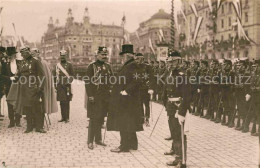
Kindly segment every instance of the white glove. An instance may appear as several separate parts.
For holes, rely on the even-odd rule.
[[[178,109],[175,114],[175,118],[178,118]]]
[[[248,101],[249,101],[251,97],[248,93],[245,97],[247,102]]]
[[[197,91],[199,94],[201,90],[199,89],[197,89]]]
[[[148,92],[151,96],[154,92],[154,91],[150,89],[149,91],[148,89]]]
[[[180,125],[185,121],[185,117],[184,117],[180,115],[178,115],[178,120]]]
[[[124,90],[120,92],[120,94],[125,96],[128,95],[126,91]]]
[[[15,80],[15,77],[11,76],[13,77],[10,77],[11,82],[12,81]]]

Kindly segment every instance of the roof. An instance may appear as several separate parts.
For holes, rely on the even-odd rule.
[[[153,15],[150,19],[150,20],[153,19],[171,19],[171,15],[167,13],[162,9],[159,9],[159,11]]]

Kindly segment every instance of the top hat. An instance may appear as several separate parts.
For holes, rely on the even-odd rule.
[[[131,44],[123,44],[122,47],[122,52],[119,54],[122,55],[126,53],[134,54],[133,49],[133,45]]]
[[[101,46],[99,46],[97,54],[98,52],[98,54],[107,55],[108,53],[107,47]]]
[[[17,53],[16,48],[17,47],[7,47],[6,52],[8,56],[11,56]]]
[[[67,55],[67,51],[65,50],[61,50],[60,52],[60,56],[62,56]]]
[[[228,64],[232,66],[232,61],[230,60],[225,59],[224,62],[224,63]]]
[[[143,57],[143,54],[142,53],[138,53],[134,55],[137,57]]]
[[[20,48],[20,52],[30,51],[30,48],[27,46],[22,47]]]
[[[0,52],[3,53],[6,51],[6,48],[1,46],[0,47]]]
[[[181,59],[181,56],[179,52],[177,51],[168,50],[168,57],[167,61],[169,61]]]
[[[201,60],[201,63],[207,66],[208,66],[208,61],[204,60]]]

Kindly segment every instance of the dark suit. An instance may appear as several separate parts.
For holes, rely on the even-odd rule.
[[[106,63],[97,60],[93,63],[92,63],[88,66],[86,75],[90,80],[86,80],[85,81],[85,86],[88,98],[93,97],[94,101],[92,102],[88,100],[87,103],[87,117],[90,118],[88,132],[88,143],[93,143],[94,138],[96,142],[100,142],[102,138],[101,137],[101,129],[102,125],[104,122],[104,118],[105,116],[106,118],[109,107],[109,103],[111,86],[108,79],[113,75],[110,65]],[[93,81],[90,79],[94,79],[96,81]]]
[[[140,94],[140,90],[141,82],[140,78],[134,78],[134,74],[138,74],[139,68],[138,64],[131,59],[123,65],[122,69],[118,72],[117,77],[125,77],[125,82],[119,80],[117,81],[121,83],[114,84],[111,95],[111,102],[107,120],[107,131],[120,131],[121,140],[120,144],[120,150],[138,149],[138,142],[136,134],[137,131],[143,131],[143,122],[144,124],[142,106]],[[120,94],[121,91],[126,91],[127,95]]]
[[[68,77],[56,66],[56,68],[54,72],[55,88],[57,91],[57,101],[60,101],[61,112],[62,120],[67,121],[65,120],[69,120],[70,106],[70,102],[72,99],[73,94],[72,93],[71,87],[71,83],[73,80],[72,76],[74,75],[73,67],[71,63],[67,62],[62,62],[61,65],[67,72],[69,74],[70,78],[66,78]]]
[[[11,82],[10,77],[14,77],[16,75],[12,73],[11,68],[11,64],[8,60],[8,62],[2,63],[2,74],[4,81],[5,89],[4,91],[7,98],[9,91],[12,84],[12,80]],[[13,124],[19,125],[20,123],[20,121],[21,115],[15,112],[14,109],[13,105],[9,103],[7,103],[8,109],[8,116],[10,121],[10,125],[15,125]],[[21,61],[15,60],[17,65],[17,68],[19,68],[19,64],[21,64]]]

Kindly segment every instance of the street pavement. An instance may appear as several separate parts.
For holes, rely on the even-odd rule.
[[[24,134],[26,126],[26,121],[22,118],[22,128],[7,128],[8,124],[7,109],[5,105],[5,116],[4,121],[0,121],[0,163],[5,162],[7,167],[15,168],[20,167],[28,168],[35,167],[112,167],[132,167],[136,168],[147,167],[167,167],[165,163],[174,159],[172,156],[164,156],[163,153],[171,148],[171,141],[163,140],[170,135],[169,131],[166,113],[162,106],[156,103],[152,103],[152,118],[150,127],[144,127],[144,131],[138,133],[139,147],[138,151],[132,151],[129,153],[111,153],[109,149],[119,146],[120,138],[118,132],[106,132],[105,143],[109,144],[107,147],[95,146],[94,150],[89,150],[87,146],[87,123],[86,111],[84,108],[84,93],[85,91],[83,83],[77,81],[73,84],[74,96],[71,105],[70,123],[57,123],[60,118],[60,112],[55,113],[50,115],[51,124],[47,134],[34,133]],[[219,168],[217,167],[226,168],[230,167],[239,168],[256,168],[258,164],[258,137],[253,137],[248,133],[245,134],[198,117],[191,115],[188,138],[188,144],[187,163],[188,167],[195,168],[199,167],[202,168]],[[163,110],[153,134],[149,137],[153,127],[159,115],[161,110]]]

